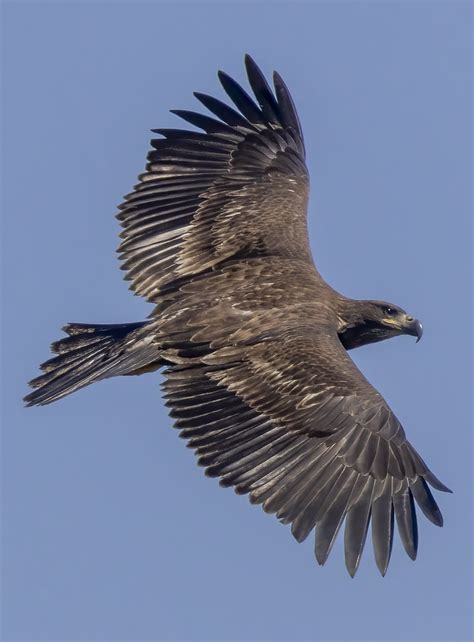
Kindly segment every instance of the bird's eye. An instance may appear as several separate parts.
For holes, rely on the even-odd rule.
[[[395,309],[388,306],[387,305],[384,309],[384,313],[388,316],[393,316],[396,314],[396,310]]]

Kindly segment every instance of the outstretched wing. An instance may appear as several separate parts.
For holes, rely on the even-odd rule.
[[[306,224],[308,181],[302,132],[291,97],[282,79],[274,73],[274,94],[259,69],[250,57],[245,59],[249,81],[258,104],[231,78],[221,71],[219,77],[225,90],[239,111],[208,95],[198,93],[194,94],[217,118],[193,112],[176,110],[176,114],[205,132],[174,129],[152,130],[165,137],[151,141],[154,151],[149,152],[146,172],[140,176],[140,182],[120,207],[119,219],[123,228],[119,250],[128,279],[132,281],[131,289],[154,302],[162,287],[178,278],[201,273],[231,257],[270,255],[294,256],[301,260],[311,260]]]
[[[403,428],[383,398],[367,381],[353,363],[336,336],[315,327],[299,327],[275,333],[258,342],[240,341],[236,332],[233,346],[220,348],[201,359],[201,365],[190,367],[175,366],[168,370],[165,393],[177,425],[211,476],[220,476],[222,485],[233,486],[238,493],[249,493],[252,503],[261,503],[266,512],[275,513],[282,522],[292,524],[292,533],[299,542],[316,528],[315,554],[319,564],[325,563],[340,526],[345,521],[345,561],[350,574],[354,575],[358,567],[370,521],[376,564],[384,575],[390,559],[393,537],[394,514],[402,542],[409,556],[414,559],[417,551],[416,501],[424,514],[436,525],[442,525],[442,517],[428,484],[439,490],[448,490],[431,472],[407,440]]]

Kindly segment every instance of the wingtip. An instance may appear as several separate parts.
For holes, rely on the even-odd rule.
[[[353,563],[353,562],[346,559],[345,562],[346,569],[349,575],[353,580],[357,572],[359,566],[358,562]]]
[[[425,479],[432,487],[441,492],[453,493],[453,491],[445,485],[430,471],[428,471],[427,474],[423,475]]]
[[[293,536],[298,543],[302,543],[306,538],[308,534],[302,534],[302,532],[296,528],[295,527],[295,522],[293,522],[291,528],[291,532]]]
[[[351,578],[354,578],[358,570],[360,562],[361,556],[360,554],[357,559],[355,556],[346,553],[345,558],[345,566],[347,571]]]
[[[218,79],[222,82],[222,79],[230,78],[228,74],[223,70],[219,69],[217,72]]]
[[[272,76],[274,84],[277,83],[285,84],[282,77],[279,73],[278,71],[274,70],[272,74]]]
[[[315,557],[317,562],[320,567],[321,565],[321,567],[325,565],[325,560],[320,559],[316,553]]]
[[[247,72],[247,73],[251,73],[252,71],[256,71],[261,75],[263,74],[262,73],[256,62],[250,54],[246,53],[244,57],[244,62]]]
[[[324,566],[328,558],[329,554],[329,549],[328,551],[324,550],[325,551],[318,550],[318,548],[316,548],[315,553],[315,555],[317,562],[320,566]]]
[[[392,534],[389,544],[388,548],[381,550],[377,548],[374,549],[374,553],[375,561],[377,567],[382,577],[385,577],[390,563],[391,556],[392,550],[393,536]]]

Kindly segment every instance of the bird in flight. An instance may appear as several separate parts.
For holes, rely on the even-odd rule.
[[[430,521],[441,527],[443,518],[430,489],[451,492],[436,477],[408,441],[401,424],[383,397],[366,379],[348,355],[348,350],[403,334],[421,338],[422,324],[394,303],[346,298],[327,284],[315,268],[308,239],[307,214],[309,183],[302,130],[292,98],[279,73],[273,73],[273,90],[250,55],[244,60],[253,98],[225,72],[219,72],[219,80],[234,106],[201,92],[194,95],[212,115],[183,110],[172,111],[200,131],[185,129],[156,129],[144,174],[120,207],[118,218],[122,228],[119,252],[131,289],[155,306],[146,321],[111,325],[72,323],[63,328],[67,336],[52,344],[55,356],[41,366],[43,373],[29,383],[34,389],[25,399],[28,405],[46,405],[100,379],[164,369],[163,393],[175,424],[208,474],[278,517],[300,543],[315,530],[315,557],[323,565],[343,523],[345,564],[352,577],[357,571],[370,525],[376,566],[384,576],[388,567],[396,522],[401,541],[409,557],[415,559],[418,545],[416,504]]]

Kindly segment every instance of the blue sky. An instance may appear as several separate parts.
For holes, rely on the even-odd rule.
[[[471,389],[470,227],[472,5],[467,2],[237,2],[5,3],[4,113],[5,117],[4,285],[3,558],[3,640],[471,640],[472,560],[472,423],[469,408]],[[420,548],[417,563],[410,562],[397,539],[387,577],[378,576],[369,541],[356,579],[346,575],[340,540],[323,569],[315,564],[311,540],[298,546],[287,528],[205,476],[173,428],[159,396],[159,375],[105,381],[45,408],[24,409],[20,399],[64,322],[124,322],[144,319],[151,307],[128,291],[114,254],[118,230],[114,209],[142,170],[152,127],[172,126],[178,121],[167,109],[197,107],[191,90],[220,94],[215,73],[220,67],[243,81],[243,53],[250,52],[267,74],[276,67],[292,90],[303,123],[312,182],[309,231],[319,269],[334,287],[352,297],[386,299],[402,306],[424,321],[425,335],[418,345],[408,336],[359,350],[351,355],[393,407],[418,451],[455,494],[436,494],[446,521],[442,530],[420,518]]]

